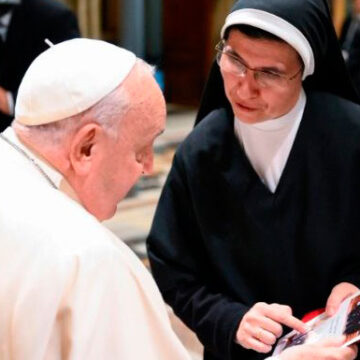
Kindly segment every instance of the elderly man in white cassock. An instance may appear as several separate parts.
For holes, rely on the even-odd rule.
[[[152,76],[151,68],[128,51],[98,40],[76,39],[53,46],[38,57],[29,68],[20,86],[13,125],[0,134],[0,162],[1,166],[0,191],[0,360],[116,360],[188,360],[189,356],[171,329],[164,303],[150,274],[127,246],[99,222],[114,215],[117,204],[141,175],[152,172],[154,139],[165,129],[165,105],[161,93]],[[282,360],[315,359],[353,359],[357,349],[339,349],[339,340],[331,340],[319,345],[301,346],[287,350],[280,355]]]
[[[128,51],[100,41],[83,39],[77,39],[64,42],[49,48],[32,63],[23,80],[19,91],[14,124],[0,135],[0,149],[1,174],[0,183],[0,358],[25,360],[56,359],[98,360],[123,359],[179,360],[188,359],[188,355],[171,329],[164,304],[155,284],[147,270],[130,250],[99,222],[115,214],[117,204],[141,175],[152,172],[154,139],[165,129],[165,105],[161,92],[152,76],[151,68]]]

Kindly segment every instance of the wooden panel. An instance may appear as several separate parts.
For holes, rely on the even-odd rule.
[[[345,19],[346,13],[346,0],[337,0],[332,2],[332,13],[334,26],[336,31],[337,35],[339,35]]]
[[[182,0],[164,0],[163,4],[164,10],[164,61],[165,83],[165,94],[168,101],[183,104],[187,104],[198,105],[201,94],[209,69],[213,57],[212,40],[212,22],[215,0],[198,0],[190,2]]]
[[[101,22],[103,3],[102,5],[101,0],[59,0],[61,1],[69,6],[73,10],[77,17],[81,35],[82,37],[97,38],[101,38]]]
[[[102,0],[102,38],[107,41],[114,43],[118,43],[119,35],[119,8],[118,10],[119,4],[119,0]]]

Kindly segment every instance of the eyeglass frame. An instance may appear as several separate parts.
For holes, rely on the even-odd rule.
[[[247,65],[242,61],[241,61],[239,57],[223,50],[226,44],[223,38],[215,47],[216,52],[217,50],[216,61],[221,69],[220,61],[223,54],[233,59],[237,63],[241,65],[244,69],[243,73],[239,74],[229,71],[231,73],[235,75],[241,76],[245,76],[248,70],[253,71],[255,81],[262,87],[271,87],[271,86],[259,84],[257,79],[256,74],[260,73],[272,75],[276,76],[287,81],[290,81],[294,79],[303,71],[304,67],[302,64],[299,69],[294,75],[288,76],[282,74],[269,71],[265,71],[252,68]]]

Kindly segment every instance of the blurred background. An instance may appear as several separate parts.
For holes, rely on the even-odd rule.
[[[77,15],[81,32],[83,37],[99,38],[124,47],[132,51],[149,62],[158,66],[158,80],[164,90],[167,101],[173,103],[194,106],[198,105],[202,90],[214,53],[214,46],[219,40],[219,31],[226,15],[235,0],[198,0],[194,1],[182,0],[61,0],[73,9]],[[329,0],[335,26],[339,34],[347,14],[351,12],[352,0]]]

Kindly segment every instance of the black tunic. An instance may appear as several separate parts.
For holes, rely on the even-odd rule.
[[[181,319],[194,330],[205,347],[205,359],[263,359],[266,355],[243,349],[234,343],[235,333],[244,313],[256,302],[279,303],[291,306],[295,316],[301,317],[307,312],[324,306],[333,286],[345,280],[360,287],[360,107],[333,95],[322,93],[308,93],[304,115],[286,165],[275,193],[270,192],[253,169],[234,134],[232,112],[224,109],[215,110],[200,123],[178,149],[158,206],[148,242],[148,249],[153,273],[166,302],[170,304]]]

